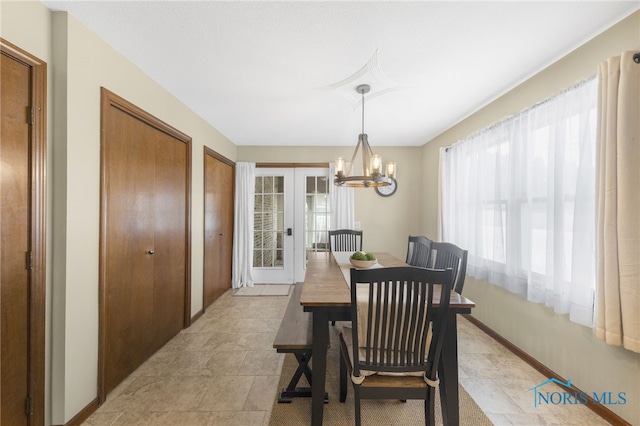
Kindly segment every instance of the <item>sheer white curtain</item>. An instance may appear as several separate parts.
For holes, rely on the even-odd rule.
[[[237,162],[235,168],[235,191],[234,200],[235,204],[234,217],[234,238],[233,251],[232,288],[249,287],[253,287],[254,283],[252,272],[254,219],[255,170],[255,163]]]
[[[595,147],[597,84],[595,78],[580,84],[517,115],[504,120],[448,148],[441,157],[442,225],[443,240],[454,243],[468,250],[468,274],[505,288],[533,302],[542,303],[553,308],[556,313],[569,314],[571,321],[592,327],[595,285]]]
[[[331,212],[330,223],[330,230],[345,229],[355,229],[354,188],[338,187],[332,182],[335,175],[335,163],[331,162],[330,165],[330,188],[329,188]]]

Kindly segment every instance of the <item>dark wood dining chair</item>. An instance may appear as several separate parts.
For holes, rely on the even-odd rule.
[[[438,365],[445,335],[446,318],[449,306],[453,277],[451,270],[435,270],[408,266],[371,269],[351,269],[351,304],[352,328],[344,327],[340,337],[341,362],[340,367],[340,401],[345,402],[347,393],[347,383],[349,376],[353,386],[355,403],[355,425],[361,425],[361,399],[424,399],[425,423],[430,425],[435,423],[435,393],[439,383],[437,375]],[[434,302],[438,302],[438,306],[434,308]]]
[[[330,251],[362,251],[363,230],[340,229],[338,230],[329,230],[328,232],[330,248]]]
[[[340,229],[338,230],[329,230],[328,232],[330,249],[331,252],[336,251],[362,251],[363,230]],[[335,325],[335,321],[331,321],[331,325]]]
[[[430,258],[432,241],[426,237],[422,236],[410,236],[408,238],[408,244],[406,262],[408,265],[420,267],[429,267],[429,262]]]
[[[462,294],[466,275],[467,259],[467,251],[451,243],[443,242],[431,242],[431,252],[430,256],[429,267],[435,269],[445,269],[450,268],[453,270],[454,280],[453,288],[455,292]]]

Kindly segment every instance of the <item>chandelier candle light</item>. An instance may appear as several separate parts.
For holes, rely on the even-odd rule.
[[[347,170],[345,171],[345,160],[341,157],[336,159],[335,164],[335,185],[347,187],[379,187],[391,185],[396,173],[396,166],[394,162],[390,162],[386,164],[386,176],[383,172],[382,167],[382,156],[373,153],[368,141],[368,136],[364,132],[364,94],[370,92],[370,87],[367,83],[357,86],[356,91],[362,95],[362,133],[359,135],[357,144]],[[362,148],[362,164],[363,176],[351,176],[351,170],[357,155],[360,148]]]

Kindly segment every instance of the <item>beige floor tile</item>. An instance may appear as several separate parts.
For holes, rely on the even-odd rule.
[[[492,353],[496,354],[503,353],[511,353],[507,350],[498,344],[491,338],[483,334],[476,334],[474,335],[470,334],[465,336],[459,336],[458,343],[458,350],[460,354],[488,354]],[[477,333],[481,333],[479,329]]]
[[[501,353],[497,354],[493,353],[489,354],[484,354],[486,358],[495,365],[499,365],[502,372],[502,378],[513,379],[528,379],[535,385],[547,379],[543,375],[523,361],[516,355],[510,352],[506,353]]]
[[[272,408],[274,400],[274,396],[278,390],[278,385],[280,377],[277,375],[272,376],[259,376],[255,378],[243,409],[245,411],[270,411]]]
[[[97,412],[92,415],[83,424],[87,426],[109,426],[113,424],[122,414],[122,412]]]
[[[566,425],[597,426],[602,426],[609,425],[609,423],[585,407],[571,407],[566,410],[568,411],[561,414],[556,414],[555,417],[559,420],[560,424]]]
[[[207,342],[211,336],[209,333],[186,333],[182,331],[165,345],[161,350],[170,352],[174,351],[176,352],[189,351],[199,351]]]
[[[505,375],[502,371],[502,366],[499,364],[494,362],[488,358],[488,354],[480,353],[475,353],[473,354],[460,354],[459,359],[459,369],[466,373],[467,377],[474,378],[487,378],[504,377]]]
[[[224,351],[238,350],[240,348],[235,344],[240,336],[239,333],[224,331],[218,331],[211,334],[208,340],[201,348],[202,351],[212,352],[217,350]],[[226,327],[221,330],[228,330]]]
[[[109,399],[113,399],[117,397],[119,395],[137,379],[137,376],[136,376],[131,375],[126,378],[109,393],[108,397]],[[99,412],[104,408],[104,404],[100,407],[99,407],[97,411]]]
[[[282,308],[277,306],[271,306],[269,307],[263,307],[255,308],[255,312],[251,314],[253,318],[262,319],[275,319],[282,318],[284,312],[282,312]]]
[[[269,324],[267,319],[251,318],[239,320],[229,327],[229,332],[240,333],[253,333],[257,332],[261,333],[266,332],[271,332],[276,333],[282,318],[275,319],[278,324],[275,329]]]
[[[211,380],[211,385],[209,389],[198,407],[198,411],[242,411],[255,378],[252,376],[220,376]]]
[[[482,378],[460,378],[460,383],[482,409],[486,413],[502,414],[515,413],[523,413],[523,411],[514,401],[510,399],[508,393],[503,390],[501,386],[496,386],[492,379]]]
[[[216,318],[211,316],[207,316],[203,315],[188,328],[182,331],[183,333],[188,334],[206,332],[210,332],[215,331],[216,327]]]
[[[567,408],[550,405],[539,405],[535,404],[535,396],[532,388],[547,379],[540,374],[540,378],[528,379],[506,378],[492,379],[494,385],[501,387],[516,404],[521,408],[523,413],[545,415],[561,414]],[[560,388],[550,383],[548,386],[555,388],[559,391],[563,391]]]
[[[166,385],[161,399],[157,400],[154,404],[150,406],[150,411],[166,412],[185,411],[196,411],[205,394],[213,384],[213,380],[209,377],[196,376],[192,377],[175,377],[170,383]]]
[[[238,375],[241,367],[248,352],[239,350],[229,351],[225,351],[217,350],[212,353],[207,365],[207,367],[215,376],[230,375]]]
[[[135,411],[127,410],[111,425],[116,426],[152,426],[160,424],[164,422],[168,415],[168,413],[163,413],[144,411]]]
[[[113,411],[126,413],[131,412],[144,412],[149,411],[152,406],[164,399],[166,389],[174,379],[168,376],[152,377],[143,376],[134,379],[127,387],[114,398],[110,396],[100,409],[100,412],[113,412]]]
[[[257,351],[248,351],[239,370],[237,375],[267,376],[271,376],[280,374],[278,368],[280,364],[280,360],[283,354],[279,354],[272,349],[271,350]]]
[[[489,413],[485,413],[494,426],[510,426],[514,424],[508,419],[506,415],[502,414]],[[523,426],[525,425],[520,425]]]
[[[524,426],[529,425],[533,426],[542,425],[562,425],[566,424],[561,421],[558,417],[552,414],[547,414],[543,415],[539,414],[533,414],[528,413],[524,414],[508,414],[504,415],[511,423],[511,424]]]
[[[182,425],[183,426],[209,426],[215,424],[215,414],[211,412],[187,411],[185,412],[170,412],[167,416],[159,425],[174,426]]]
[[[170,376],[179,377],[193,376],[206,377],[212,377],[214,374],[208,366],[212,353],[203,351],[181,352],[172,362],[168,364],[164,372]]]
[[[276,334],[275,332],[267,332],[261,333],[252,332],[248,333],[241,333],[236,343],[240,347],[245,350],[251,351],[255,350],[259,351],[264,350],[270,351],[274,351],[273,344]]]
[[[164,348],[157,352],[148,360],[131,374],[132,377],[149,376],[153,377],[158,376],[165,372],[178,356],[178,352],[164,350]]]
[[[241,412],[221,412],[213,413],[213,425],[218,426],[258,426],[264,424],[265,420],[266,412],[262,411],[245,411]]]

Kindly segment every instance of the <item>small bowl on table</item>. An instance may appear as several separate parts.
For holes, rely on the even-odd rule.
[[[376,263],[377,263],[377,260],[356,260],[352,258],[349,258],[350,262],[354,267],[364,269],[364,268],[368,268],[372,266]]]

